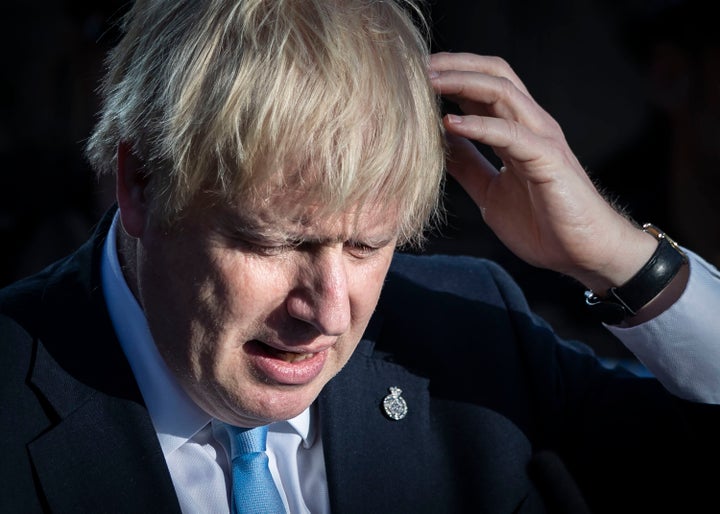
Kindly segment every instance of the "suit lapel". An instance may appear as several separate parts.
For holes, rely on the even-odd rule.
[[[459,351],[448,355],[442,334],[427,327],[447,318],[417,317],[418,309],[408,306],[408,298],[418,299],[417,292],[391,276],[389,285],[396,296],[381,302],[362,341],[346,366],[326,387],[319,397],[322,438],[325,457],[330,503],[333,512],[352,513],[384,512],[401,513],[474,512],[495,513],[543,511],[536,492],[525,470],[533,449],[524,433],[508,419],[473,399],[481,375],[489,371],[479,366],[471,383],[466,376],[454,376],[454,368],[434,367],[434,359],[473,359],[482,366],[475,352]],[[391,387],[399,387],[408,406],[407,416],[397,421],[392,420],[383,413],[382,402]],[[430,306],[433,297],[422,292]]]
[[[30,375],[31,384],[43,401],[52,426],[29,444],[28,448],[38,481],[52,512],[102,512],[110,508],[125,512],[180,512],[176,496],[156,435],[128,363],[116,338],[106,310],[100,284],[100,253],[112,216],[110,212],[89,242],[63,263],[49,277],[39,312],[34,313],[41,328]]]
[[[431,457],[427,446],[423,444],[423,435],[429,432],[429,401],[427,381],[390,362],[371,357],[372,345],[368,340],[363,340],[348,364],[325,388],[319,399],[320,415],[331,508],[332,512],[427,512],[429,507],[422,495],[413,494],[425,483],[418,479],[417,471],[432,469]],[[408,408],[405,418],[394,420],[386,415],[383,408],[383,399],[390,394],[390,387],[399,387]]]
[[[38,352],[35,369],[52,369],[39,385],[61,415],[61,420],[29,444],[28,449],[38,481],[52,512],[103,512],[110,508],[119,512],[180,512],[165,462],[151,423],[144,408],[140,404],[120,398],[110,397],[86,387],[63,374],[43,349]],[[47,390],[54,380],[56,388]]]

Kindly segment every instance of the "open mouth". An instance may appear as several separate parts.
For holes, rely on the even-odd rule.
[[[246,345],[246,349],[251,353],[256,355],[278,359],[288,363],[297,363],[314,357],[317,353],[304,353],[279,350],[257,340],[251,340]]]
[[[284,351],[279,351],[274,349],[270,349],[270,353],[277,358],[289,363],[296,363],[313,357],[316,353],[296,353]]]
[[[245,343],[244,348],[256,372],[265,382],[289,385],[299,385],[308,384],[320,375],[328,357],[328,349],[314,352],[292,352],[275,348],[257,340],[252,340]]]

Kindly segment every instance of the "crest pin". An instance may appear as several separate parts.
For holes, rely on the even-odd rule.
[[[389,387],[390,394],[384,397],[383,402],[383,410],[388,417],[393,420],[401,420],[407,415],[408,409],[405,399],[401,396],[402,390],[397,387]]]

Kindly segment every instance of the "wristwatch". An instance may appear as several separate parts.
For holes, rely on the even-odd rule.
[[[676,242],[652,224],[647,223],[642,226],[642,230],[654,236],[659,243],[654,253],[646,264],[629,280],[621,286],[610,288],[603,297],[590,290],[585,291],[585,302],[599,317],[603,322],[611,325],[618,324],[628,317],[634,316],[639,310],[659,294],[673,279],[688,259],[686,254]]]

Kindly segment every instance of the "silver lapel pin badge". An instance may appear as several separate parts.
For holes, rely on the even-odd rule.
[[[407,415],[408,407],[405,399],[401,396],[402,390],[397,387],[389,387],[390,394],[384,397],[383,402],[383,410],[388,417],[393,420],[401,420]]]

